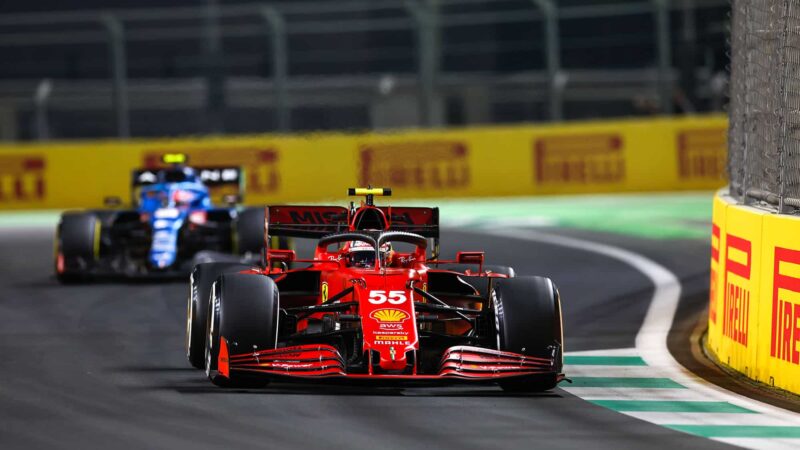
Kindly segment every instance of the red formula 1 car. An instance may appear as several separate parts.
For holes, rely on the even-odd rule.
[[[367,196],[359,207],[309,206],[270,206],[266,211],[265,236],[292,236],[318,239],[313,259],[299,260],[293,250],[266,250],[262,267],[226,263],[198,264],[192,274],[187,323],[187,355],[193,367],[204,369],[214,385],[255,387],[278,378],[377,380],[396,382],[443,381],[494,382],[509,391],[541,391],[551,389],[563,378],[563,335],[559,293],[550,278],[515,275],[511,268],[484,265],[484,252],[458,252],[454,261],[438,260],[439,235],[438,208],[374,206],[373,196],[391,194],[389,189],[350,189],[350,194]]]

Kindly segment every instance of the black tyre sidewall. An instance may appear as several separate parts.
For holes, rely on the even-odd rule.
[[[267,382],[268,378],[231,373],[230,379],[218,373],[217,366],[221,338],[225,339],[228,346],[229,355],[234,355],[259,350],[274,349],[276,345],[278,323],[279,297],[277,287],[272,279],[263,275],[247,274],[224,274],[213,284],[208,309],[208,319],[206,349],[206,374],[214,384],[224,387],[253,387]]]
[[[59,281],[67,283],[81,281],[86,279],[96,259],[95,250],[95,234],[98,230],[98,218],[93,212],[81,212],[79,213],[66,213],[62,216],[57,228],[55,259],[61,253],[64,259],[64,270],[60,274],[56,269],[56,274]],[[58,265],[56,259],[53,266]],[[83,261],[83,267],[78,261]]]
[[[187,357],[192,366],[198,369],[205,369],[205,347],[208,306],[212,285],[217,278],[224,273],[239,272],[248,269],[252,266],[237,263],[216,262],[199,264],[194,267],[190,277],[190,289],[187,308],[186,334],[185,343]]]
[[[549,278],[529,276],[498,280],[493,293],[497,332],[497,344],[498,350],[540,357],[552,357],[551,346],[557,345],[556,364],[553,374],[528,377],[520,379],[510,379],[500,383],[505,389],[515,391],[539,391],[553,389],[557,381],[557,374],[563,370],[563,339],[560,300],[556,286]]]
[[[240,212],[236,220],[236,229],[238,244],[238,253],[243,254],[247,253],[258,254],[264,249],[264,228],[265,212],[263,208],[247,208]]]

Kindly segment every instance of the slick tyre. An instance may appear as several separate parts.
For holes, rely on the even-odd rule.
[[[228,273],[234,273],[249,269],[251,266],[237,263],[216,262],[212,263],[205,263],[196,265],[190,275],[190,291],[188,300],[185,344],[187,357],[192,366],[198,369],[205,369],[205,349],[208,306],[212,285],[221,274]]]
[[[236,221],[236,230],[238,242],[238,252],[241,254],[252,254],[257,255],[261,254],[264,247],[264,223],[265,213],[263,208],[248,208],[241,212]],[[270,248],[291,249],[291,243],[289,239],[283,235],[279,237],[272,237],[270,241]]]
[[[85,212],[79,213],[65,213],[58,224],[55,239],[55,271],[58,281],[62,283],[72,283],[84,281],[88,281],[90,272],[99,255],[101,223],[95,213]]]
[[[542,277],[525,276],[498,280],[493,292],[493,300],[497,333],[497,346],[498,350],[540,357],[555,357],[555,366],[552,373],[509,379],[500,382],[500,386],[506,391],[519,392],[539,392],[553,389],[558,381],[558,374],[563,370],[563,340],[561,307],[558,291],[551,279]]]
[[[279,296],[277,287],[273,280],[263,275],[243,274],[226,274],[219,277],[213,285],[209,305],[205,362],[207,376],[215,385],[223,387],[245,388],[260,387],[268,383],[268,378],[264,376],[251,375],[228,371],[227,377],[224,368],[219,367],[219,356],[223,340],[229,355],[233,355],[260,350],[272,349],[276,348],[279,304]]]

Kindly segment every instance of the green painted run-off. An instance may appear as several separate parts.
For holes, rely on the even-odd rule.
[[[641,357],[637,356],[580,356],[576,355],[572,356],[565,356],[565,364],[572,365],[606,366],[645,366],[647,365]]]
[[[692,192],[686,193],[609,194],[541,197],[519,197],[438,201],[435,206],[440,206],[443,225],[475,227],[514,226],[545,226],[562,227],[620,234],[642,238],[657,239],[689,238],[709,239],[713,192]]]
[[[790,426],[754,426],[732,425],[663,425],[671,429],[709,438],[800,438],[800,427]]]
[[[582,387],[623,388],[639,388],[643,389],[648,388],[681,389],[685,389],[685,387],[674,381],[668,378],[646,378],[624,377],[571,377],[572,384],[563,387]]]
[[[659,412],[682,413],[755,413],[745,408],[725,402],[695,401],[664,401],[642,400],[589,400],[593,403],[616,411],[629,412]]]

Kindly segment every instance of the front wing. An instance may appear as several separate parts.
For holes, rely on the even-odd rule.
[[[227,342],[223,339],[218,365],[220,373],[227,376],[233,373],[261,374],[267,376],[289,377],[307,379],[335,378],[346,379],[376,379],[406,381],[486,381],[525,376],[555,374],[560,382],[564,375],[556,372],[556,362],[554,358],[542,358],[471,346],[454,346],[445,351],[439,365],[438,374],[382,374],[348,373],[344,359],[334,347],[327,345],[305,345],[251,352],[242,354],[228,355]]]

